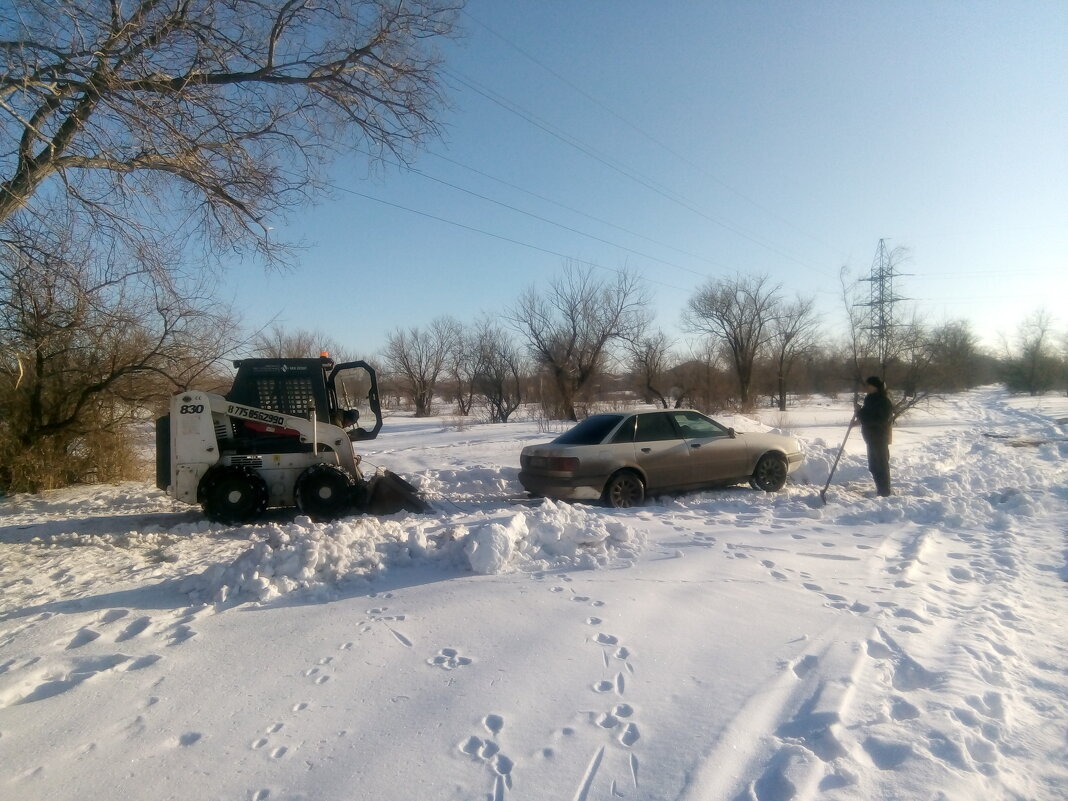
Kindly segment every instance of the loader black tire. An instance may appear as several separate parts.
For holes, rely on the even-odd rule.
[[[211,468],[202,478],[197,493],[205,515],[210,521],[228,524],[240,524],[249,522],[260,516],[268,506],[269,494],[266,483],[256,471],[247,466],[223,466]]]
[[[354,481],[344,470],[334,465],[323,463],[310,466],[297,478],[295,486],[295,498],[299,510],[316,522],[329,522],[353,511],[354,493]]]

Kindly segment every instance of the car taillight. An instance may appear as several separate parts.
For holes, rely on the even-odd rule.
[[[574,457],[550,457],[548,460],[548,470],[555,472],[574,472],[578,470],[580,462],[578,458]]]

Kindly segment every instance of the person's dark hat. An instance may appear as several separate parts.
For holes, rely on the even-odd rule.
[[[883,381],[880,377],[876,376],[869,376],[865,381],[865,383],[874,387],[881,392],[885,390],[885,385]]]

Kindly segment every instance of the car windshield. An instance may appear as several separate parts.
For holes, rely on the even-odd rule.
[[[623,419],[624,415],[618,414],[597,414],[588,418],[553,440],[554,444],[581,445],[600,444],[612,429]]]

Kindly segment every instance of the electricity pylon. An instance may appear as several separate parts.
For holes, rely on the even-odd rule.
[[[888,364],[894,354],[894,331],[896,324],[894,313],[894,305],[904,299],[894,294],[894,278],[903,275],[896,271],[896,264],[900,259],[901,249],[888,250],[885,239],[880,239],[872,264],[870,276],[859,280],[870,282],[870,302],[857,305],[870,307],[870,323],[867,327],[879,359],[881,377],[885,379]]]

